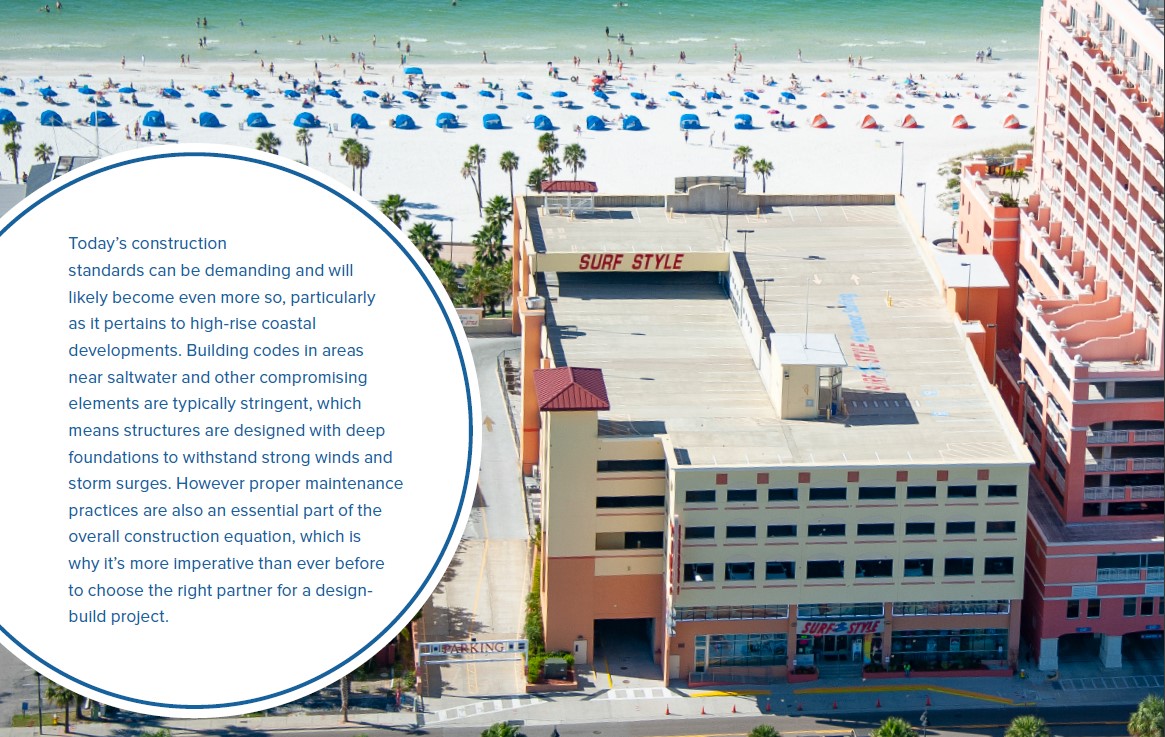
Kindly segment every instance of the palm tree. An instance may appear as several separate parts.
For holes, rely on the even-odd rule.
[[[499,195],[492,198],[485,205],[484,212],[487,224],[495,225],[504,230],[505,226],[513,220],[513,211],[511,203],[503,196]]]
[[[341,707],[342,723],[348,723],[349,719],[350,686],[351,680],[350,673],[341,677],[339,684],[341,700]]]
[[[296,134],[296,143],[303,147],[305,158],[304,160],[305,166],[309,166],[309,155],[308,148],[312,141],[312,136],[310,130],[306,128],[298,128]]]
[[[1127,727],[1130,737],[1163,737],[1163,700],[1161,696],[1151,695],[1141,701],[1136,711],[1130,717]]]
[[[481,737],[525,737],[524,733],[520,732],[517,727],[504,722],[494,724],[481,732]]]
[[[1030,715],[1022,715],[1013,719],[1004,734],[1004,737],[1050,737],[1050,731],[1044,720],[1036,716]]]
[[[456,269],[451,261],[437,258],[431,264],[438,279],[455,305],[464,305],[464,296],[458,283]],[[407,628],[401,632],[407,631]]]
[[[558,174],[561,169],[561,164],[557,158],[552,155],[546,155],[543,160],[541,168],[544,170],[548,178],[552,179]]]
[[[439,258],[440,254],[439,240],[431,222],[419,222],[412,227],[408,234],[410,240],[425,260],[432,266]]]
[[[752,167],[753,171],[762,180],[762,193],[766,193],[766,183],[767,177],[772,175],[774,168],[772,163],[765,159],[759,159],[754,162]]]
[[[12,160],[14,168],[14,181],[19,182],[19,173],[18,158],[22,147],[18,143],[10,142],[4,145],[5,155]]]
[[[41,142],[34,149],[34,157],[42,164],[47,163],[55,154],[54,149],[46,143]]]
[[[499,158],[499,168],[509,176],[511,201],[512,203],[514,199],[514,192],[513,175],[519,166],[519,158],[513,151],[504,151]]]
[[[508,259],[492,267],[481,263],[474,263],[465,270],[464,276],[465,294],[469,299],[470,303],[493,312],[495,307],[501,305],[504,314],[505,300],[509,293],[512,275],[512,262]]]
[[[486,149],[476,143],[469,147],[465,164],[463,165],[462,172],[463,177],[473,177],[478,208],[480,216],[483,207],[482,190],[482,169],[486,159]]]
[[[586,152],[578,143],[568,144],[564,149],[563,160],[564,164],[572,169],[574,179],[577,180],[577,174],[578,170],[584,167],[586,160]]]
[[[79,696],[70,690],[51,681],[48,681],[45,692],[45,696],[51,703],[60,707],[64,710],[65,722],[64,729],[65,733],[70,733],[70,710],[72,702],[76,699],[79,705]]]
[[[358,149],[363,146],[356,138],[345,138],[340,145],[340,153],[346,163],[350,165],[352,173],[351,188],[356,189],[356,162],[358,159]]]
[[[363,192],[363,171],[370,165],[371,155],[371,151],[369,147],[362,144],[358,144],[354,152],[355,163],[353,165],[359,173],[359,183],[358,192],[361,196]]]
[[[559,144],[557,137],[552,132],[547,132],[540,136],[537,143],[537,148],[539,152],[545,156],[555,154],[558,148]]]
[[[278,149],[282,142],[274,133],[269,131],[260,134],[256,140],[256,148],[260,151],[277,155],[279,153]]]
[[[1026,169],[1021,168],[1019,169],[1011,169],[1004,173],[1003,178],[1010,182],[1011,192],[1013,198],[1017,197],[1017,192],[1019,183],[1029,181],[1029,175]]]
[[[748,733],[748,737],[780,737],[780,734],[778,730],[770,725],[762,724],[755,727]]]
[[[547,171],[542,167],[537,167],[529,172],[526,187],[540,193],[542,184],[547,178]]]
[[[747,165],[752,159],[753,153],[750,147],[742,145],[734,150],[732,159],[734,170],[737,164],[741,165],[742,174],[745,178],[742,191],[746,191],[747,185],[747,181],[746,177],[747,173]]]
[[[380,211],[397,226],[399,227],[410,218],[410,212],[405,208],[406,202],[405,198],[398,194],[389,194],[379,204]]]
[[[913,737],[914,733],[912,727],[904,720],[898,717],[888,717],[874,732],[870,733],[870,737]]]
[[[505,260],[504,232],[498,224],[488,223],[473,235],[471,242],[475,247],[475,262],[485,267],[497,266]]]

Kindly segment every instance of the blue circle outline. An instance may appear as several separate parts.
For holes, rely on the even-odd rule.
[[[0,238],[26,215],[53,196],[98,174],[129,165],[166,158],[205,157],[229,159],[268,167],[300,178],[332,194],[352,207],[392,241],[421,277],[437,304],[449,330],[458,357],[467,404],[468,445],[462,489],[452,525],[442,545],[440,554],[417,590],[384,628],[349,657],[315,677],[271,694],[244,700],[212,704],[174,704],[137,699],[109,691],[70,675],[39,657],[0,624],[0,632],[27,654],[50,671],[102,694],[131,703],[170,709],[189,710],[208,710],[245,706],[280,697],[315,683],[342,669],[368,650],[390,630],[414,604],[432,578],[448,550],[465,506],[472,469],[475,423],[471,389],[464,356],[448,313],[430,281],[419,266],[410,249],[403,244],[368,211],[350,197],[330,185],[280,164],[239,154],[203,151],[182,151],[146,155],[129,160],[106,165],[81,175],[29,204],[0,231]]]

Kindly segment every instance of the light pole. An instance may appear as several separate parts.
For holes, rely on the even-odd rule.
[[[775,281],[775,278],[769,277],[771,278],[763,278],[755,279],[755,283],[762,284],[762,309],[767,312],[767,284]]]
[[[36,673],[38,685],[38,720],[39,734],[43,735],[43,707],[41,681],[42,679],[41,674],[38,672]]]
[[[927,184],[926,182],[918,182],[916,186],[922,188],[923,192],[922,203],[921,228],[922,234],[922,238],[926,240],[926,230],[925,226],[926,222],[926,208],[927,200],[926,196]]]
[[[904,141],[895,141],[895,146],[900,147],[900,172],[899,195],[900,197],[904,196],[904,152],[905,148]]]
[[[967,282],[966,287],[965,310],[964,319],[967,323],[971,321],[970,310],[970,303],[972,272],[973,268],[971,262],[962,262],[961,265],[967,269]]]
[[[756,231],[752,229],[738,229],[736,232],[739,234],[743,234],[744,238],[743,245],[743,253],[747,255],[747,239],[748,235]]]
[[[725,203],[725,237],[726,244],[729,240],[729,206],[730,190],[733,185],[729,184],[720,184],[719,187],[724,190],[726,194]]]
[[[454,221],[455,219],[451,216],[448,217],[450,226],[449,249],[449,259],[450,263],[453,263],[453,235]]]

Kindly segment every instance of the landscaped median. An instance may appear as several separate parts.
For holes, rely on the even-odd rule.
[[[534,551],[534,562],[531,579],[531,587],[526,599],[526,609],[524,631],[528,643],[526,685],[526,693],[536,693],[578,690],[578,683],[574,668],[574,655],[565,651],[545,652],[542,613],[540,593],[541,562],[540,551],[536,544]]]

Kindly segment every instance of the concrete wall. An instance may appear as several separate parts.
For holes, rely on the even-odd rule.
[[[742,193],[734,188],[727,190],[728,210],[735,214],[749,214],[778,207],[806,206],[867,205],[893,205],[896,197],[892,194],[805,194],[799,195]],[[691,188],[688,193],[667,195],[666,206],[676,212],[691,213],[721,213],[725,211],[726,192],[717,185],[700,185]]]

